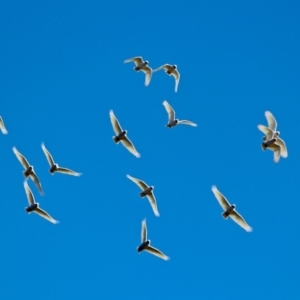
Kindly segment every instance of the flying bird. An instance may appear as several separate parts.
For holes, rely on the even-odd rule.
[[[175,79],[175,92],[177,92],[180,78],[180,73],[178,72],[177,65],[175,65],[166,64],[152,71],[154,72],[158,71],[162,69],[166,70],[165,71],[169,76],[173,76]]]
[[[54,162],[52,155],[50,153],[46,148],[43,142],[41,145],[41,146],[44,153],[50,166],[50,170],[49,171],[53,176],[55,172],[59,172],[65,174],[76,176],[80,176],[82,174],[69,169],[60,167],[59,166],[58,164]]]
[[[149,67],[149,62],[147,61],[143,61],[143,58],[139,56],[125,60],[124,63],[134,62],[135,66],[133,69],[138,72],[141,71],[145,73],[145,86],[148,86],[151,80],[152,74],[152,68]]]
[[[6,129],[6,128],[3,121],[2,117],[0,115],[0,130],[1,130],[3,134],[7,134],[8,132]]]
[[[141,244],[137,249],[138,252],[146,251],[165,260],[168,260],[171,259],[159,250],[155,248],[150,245],[151,240],[147,240],[147,233],[146,220],[145,218],[142,222],[141,237]]]
[[[173,109],[167,101],[166,100],[162,102],[168,114],[168,124],[165,126],[170,128],[175,126],[179,124],[183,124],[190,125],[195,127],[198,125],[190,121],[186,120],[181,120],[175,119],[175,113]]]
[[[237,211],[235,209],[236,205],[232,204],[232,206],[225,197],[219,191],[216,186],[213,185],[212,187],[212,191],[214,194],[219,203],[224,210],[224,213],[223,211],[222,216],[226,219],[229,217],[233,218],[231,219],[248,232],[250,232],[253,230],[246,222],[241,215],[239,215]]]
[[[125,148],[127,148],[132,154],[138,158],[142,156],[137,152],[137,151],[131,141],[128,139],[127,134],[127,130],[123,130],[120,125],[112,110],[110,110],[109,115],[110,115],[110,119],[113,127],[114,133],[115,131],[116,136],[113,136],[113,139],[116,144],[118,144],[121,140],[121,142]]]
[[[273,159],[275,163],[278,163],[282,155],[281,154],[282,149],[280,145],[276,144],[277,138],[273,138],[273,139],[266,141],[262,143],[262,149],[264,150],[268,149],[274,152],[274,157]]]
[[[30,214],[32,212],[33,212],[46,219],[52,223],[54,224],[58,224],[59,222],[51,217],[47,212],[43,210],[39,207],[39,203],[35,202],[35,200],[33,194],[28,185],[27,181],[25,179],[24,184],[24,186],[27,197],[28,198],[29,206],[25,208],[26,212]]]
[[[23,173],[24,176],[27,180],[29,176],[33,181],[38,189],[41,195],[44,195],[44,193],[40,182],[34,170],[33,166],[30,165],[26,159],[16,148],[17,147],[13,147],[12,149],[18,159],[24,168],[25,170]]]
[[[142,191],[140,194],[140,195],[143,199],[146,196],[148,199],[155,215],[156,217],[160,216],[160,215],[157,208],[157,203],[153,193],[154,186],[149,186],[143,181],[139,179],[133,177],[129,175],[127,175],[127,178],[134,182],[136,184],[140,187]]]

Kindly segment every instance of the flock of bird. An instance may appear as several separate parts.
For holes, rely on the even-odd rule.
[[[54,224],[60,223],[53,218],[45,211],[41,209],[35,200],[32,192],[27,182],[29,177],[34,183],[42,196],[44,194],[41,183],[33,168],[24,156],[14,146],[12,149],[17,158],[20,162],[24,169],[23,174],[25,178],[24,186],[29,205],[25,209],[27,213],[33,212],[44,218]],[[263,150],[269,149],[274,152],[274,162],[278,164],[280,157],[286,158],[288,154],[285,142],[279,137],[280,133],[277,129],[277,123],[275,118],[270,111],[266,111],[265,115],[268,125],[258,125],[258,129],[264,134],[261,146]],[[180,74],[176,65],[165,64],[154,70],[150,67],[148,61],[144,61],[142,57],[134,57],[124,61],[124,63],[133,62],[135,65],[134,70],[138,72],[141,71],[145,73],[145,86],[149,86],[153,72],[164,69],[167,74],[175,78],[175,92],[177,92],[180,78]],[[253,230],[236,210],[236,205],[230,203],[214,184],[211,189],[213,193],[223,210],[222,215],[224,219],[230,218],[249,233]],[[127,136],[127,130],[123,130],[113,111],[111,109],[109,113],[111,123],[115,134],[112,139],[117,145],[120,141],[125,148],[137,158],[142,157]],[[157,202],[153,192],[155,186],[150,186],[143,181],[127,174],[127,178],[136,184],[141,190],[140,197],[146,197],[149,201],[155,216],[160,216],[157,205]],[[171,259],[158,249],[151,246],[150,241],[147,237],[147,232],[146,219],[142,220],[141,237],[141,243],[137,250],[139,252],[146,251],[165,260]],[[80,176],[81,174],[70,169],[61,167],[54,161],[52,156],[43,143],[41,145],[43,151],[50,166],[49,171],[53,176],[55,172],[76,176]],[[188,120],[180,120],[175,118],[175,111],[166,100],[162,103],[168,115],[168,122],[165,127],[171,128],[181,124],[195,127],[198,125]],[[0,129],[4,135],[8,133],[2,117],[0,115]]]

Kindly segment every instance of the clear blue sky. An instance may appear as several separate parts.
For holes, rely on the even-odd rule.
[[[3,1],[0,12],[1,39],[0,56],[0,113],[9,132],[7,136],[0,134],[1,186],[1,214],[0,299],[130,299],[255,299],[300,299],[299,272],[300,266],[299,169],[300,57],[299,1],[147,1]],[[27,215],[24,209],[27,204],[23,183],[22,167],[11,150],[14,145],[34,166],[46,194],[41,197],[33,184],[29,183],[38,203],[61,223],[56,226],[33,214]],[[257,128],[257,124],[267,124],[263,113],[269,109],[277,120],[279,130],[288,147],[289,156],[275,165],[272,152],[261,150],[262,135]],[[174,80],[162,71],[155,73],[149,86],[144,87],[144,75],[133,71],[133,64],[123,64],[124,59],[142,55],[154,69],[165,63],[176,64],[181,75],[178,92],[174,93]],[[230,219],[226,221],[221,216],[222,209],[210,190],[214,183],[253,228],[253,233],[247,233]],[[109,117],[112,108],[142,157],[138,159],[112,140],[113,133]],[[171,257],[168,262],[146,253],[137,254],[136,249],[140,242],[141,220],[147,219],[148,235],[154,245]],[[140,199],[138,187],[126,178],[126,174],[142,179],[153,186],[161,217],[155,217],[147,200]],[[84,174],[78,178],[60,174],[50,176],[49,167],[41,148],[42,141],[60,165],[71,168]],[[161,102],[166,99],[174,108],[179,118],[191,120],[198,124],[197,128],[184,126],[166,129],[167,115]]]

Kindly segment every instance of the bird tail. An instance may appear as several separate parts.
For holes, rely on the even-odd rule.
[[[223,218],[227,219],[229,215],[227,212],[223,212],[222,214]]]

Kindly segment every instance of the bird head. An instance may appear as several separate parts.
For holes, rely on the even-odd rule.
[[[177,65],[173,65],[173,68],[176,69],[177,69]]]
[[[145,65],[148,65],[149,63],[149,61],[145,61]]]

